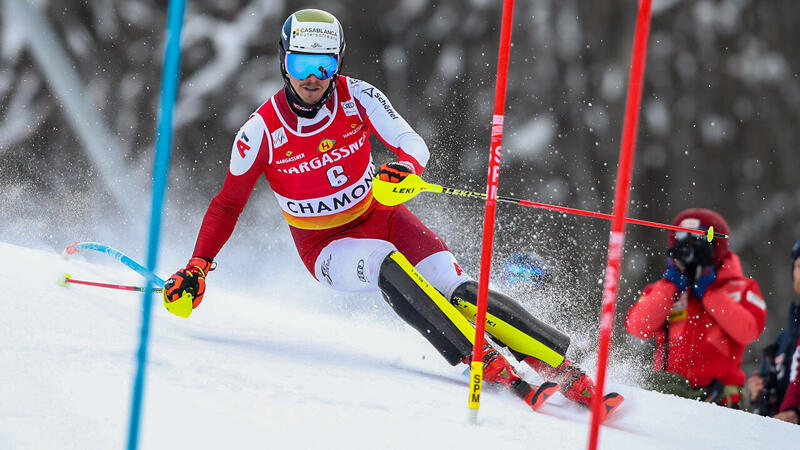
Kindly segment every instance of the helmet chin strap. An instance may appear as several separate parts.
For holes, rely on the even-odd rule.
[[[288,78],[288,76],[284,75],[285,85],[284,91],[290,107],[295,114],[304,118],[314,118],[323,105],[330,99],[332,95],[338,80],[338,74],[331,77],[331,82],[320,100],[314,104],[309,104],[303,101],[292,85]]]

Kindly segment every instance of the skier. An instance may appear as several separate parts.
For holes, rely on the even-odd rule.
[[[420,332],[451,365],[470,362],[477,302],[477,283],[462,270],[444,242],[403,205],[387,207],[372,199],[372,177],[397,183],[410,174],[422,174],[430,155],[425,142],[396,111],[383,93],[368,83],[341,74],[345,42],[339,20],[323,10],[307,9],[292,13],[284,22],[279,42],[280,69],[286,85],[258,108],[238,131],[232,150],[229,171],[219,194],[211,201],[202,223],[190,262],[167,280],[163,289],[165,308],[186,318],[202,301],[206,276],[217,265],[212,261],[231,234],[258,178],[263,174],[269,182],[284,215],[302,261],[317,281],[339,291],[364,292],[379,291],[399,316]],[[510,298],[498,292],[490,292],[486,331],[522,362],[545,365],[562,383],[562,391],[567,397],[586,404],[593,393],[593,382],[583,373],[576,374],[565,356],[570,337],[534,318]],[[531,387],[496,349],[487,344],[483,353],[485,381],[507,386],[535,410],[557,387],[553,382]],[[398,159],[374,169],[368,138],[374,132]]]
[[[793,423],[799,423],[798,412],[800,408],[800,347],[798,343],[800,339],[800,301],[790,301],[787,324],[772,344],[764,349],[761,367],[747,381],[747,385],[753,410],[760,415],[770,416]],[[792,283],[795,292],[800,299],[800,239],[792,246],[791,257]]]
[[[646,287],[637,302],[628,311],[625,326],[630,334],[641,339],[655,338],[657,347],[654,357],[654,370],[645,382],[647,388],[715,403],[733,408],[739,409],[745,376],[740,366],[745,346],[756,339],[763,331],[766,318],[766,306],[756,281],[744,276],[738,256],[729,250],[727,239],[716,239],[711,242],[688,233],[671,231],[668,238],[667,269],[662,278]],[[673,223],[682,227],[705,230],[712,226],[721,233],[729,234],[729,227],[720,215],[708,209],[688,209],[678,214]]]

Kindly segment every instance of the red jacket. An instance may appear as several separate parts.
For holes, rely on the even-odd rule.
[[[800,338],[792,358],[790,365],[790,381],[785,395],[779,409],[782,411],[793,409],[800,410]]]
[[[649,285],[645,288],[639,300],[628,312],[625,325],[629,333],[642,339],[656,338],[657,347],[654,357],[654,369],[659,370],[664,369],[664,356],[667,352],[666,371],[685,376],[694,388],[708,385],[715,377],[725,384],[743,386],[746,377],[740,366],[745,346],[756,339],[764,329],[766,317],[766,307],[757,284],[754,280],[744,277],[738,257],[729,251],[717,268],[717,278],[708,288],[702,300],[698,299],[690,287],[679,295],[673,283],[663,279]],[[669,318],[669,338],[667,346],[665,336],[666,322]]]

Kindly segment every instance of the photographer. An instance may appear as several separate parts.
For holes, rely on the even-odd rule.
[[[630,334],[641,339],[655,339],[654,370],[643,383],[649,389],[715,403],[739,409],[745,375],[740,366],[745,346],[757,338],[763,330],[766,317],[766,306],[756,282],[743,275],[739,259],[729,248],[727,239],[715,239],[709,243],[704,237],[684,232],[669,232],[666,266],[663,278],[645,287],[637,303],[628,310],[625,326]],[[712,226],[720,233],[729,234],[729,227],[720,215],[708,209],[689,209],[680,213],[673,223],[682,227],[705,230]]]
[[[759,415],[770,416],[793,423],[798,423],[798,409],[800,405],[800,354],[797,350],[800,337],[800,304],[793,300],[789,306],[788,323],[778,336],[775,342],[765,349],[760,370],[756,371],[746,382],[753,411]],[[793,246],[791,256],[791,264],[793,287],[796,293],[800,298],[800,239]],[[791,370],[794,364],[795,370]]]

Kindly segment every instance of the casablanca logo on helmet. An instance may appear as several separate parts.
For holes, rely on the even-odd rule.
[[[314,52],[321,51],[334,53],[338,53],[340,45],[340,37],[338,24],[332,23],[314,23],[313,25],[305,26],[297,26],[292,29],[292,33],[289,50],[296,51],[305,51],[314,50]]]
[[[322,28],[297,28],[292,31],[292,39],[304,36],[327,38],[335,40],[339,40],[339,35],[334,30],[330,30]]]
[[[306,35],[316,37],[327,37],[333,39],[338,39],[338,34],[335,30],[317,27],[305,27],[301,28],[298,28],[293,31],[293,38]]]
[[[332,149],[336,141],[331,139],[325,138],[320,143],[318,147],[318,150],[323,153],[324,153]]]

